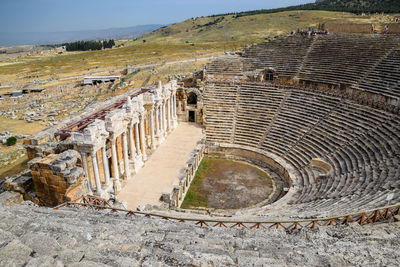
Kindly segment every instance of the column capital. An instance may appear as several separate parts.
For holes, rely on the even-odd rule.
[[[146,111],[150,111],[154,109],[155,105],[155,103],[151,103],[153,104],[146,104],[144,105],[145,111],[148,110]]]

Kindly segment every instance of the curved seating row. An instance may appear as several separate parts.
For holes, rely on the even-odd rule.
[[[400,118],[393,114],[334,97],[293,88],[283,89],[270,84],[213,82],[206,86],[205,95],[206,131],[208,143],[227,143],[261,149],[279,156],[294,167],[298,179],[295,185],[298,190],[287,200],[291,209],[301,211],[305,214],[321,214],[320,210],[333,213],[362,208],[372,208],[400,201]],[[315,158],[319,158],[329,163],[333,168],[332,175],[322,178],[311,168],[310,161]]]
[[[351,88],[397,100],[400,104],[400,85],[398,81],[400,77],[400,36],[394,35],[348,34],[331,34],[329,35],[305,36],[298,35],[278,38],[269,42],[252,45],[244,49],[240,55],[228,55],[220,57],[207,66],[207,73],[215,77],[228,77],[244,78],[246,72],[261,71],[272,68],[277,76],[286,80],[294,79],[308,83],[310,82],[318,84],[333,85],[340,88]]]

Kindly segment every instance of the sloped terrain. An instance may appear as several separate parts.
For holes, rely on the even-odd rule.
[[[271,39],[278,35],[287,34],[298,29],[306,29],[310,27],[318,28],[321,24],[338,24],[342,25],[353,24],[357,24],[367,25],[373,23],[378,31],[383,31],[385,23],[393,22],[395,15],[366,15],[362,16],[351,13],[335,12],[316,10],[292,10],[282,12],[268,13],[258,12],[240,13],[191,18],[187,20],[169,26],[163,27],[150,33],[146,34],[139,38],[137,44],[144,41],[149,42],[178,43],[195,43],[195,45],[202,43],[226,43],[229,50],[238,50],[244,45]]]

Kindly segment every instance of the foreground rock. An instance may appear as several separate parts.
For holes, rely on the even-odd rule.
[[[387,223],[361,227],[355,224],[347,227],[324,227],[317,231],[307,229],[288,234],[282,230],[268,229],[258,231],[218,228],[202,228],[186,223],[175,223],[159,219],[139,217],[127,217],[121,214],[113,214],[83,209],[66,208],[58,211],[26,204],[10,206],[0,206],[0,266],[172,266],[203,265],[219,266],[223,265],[256,266],[263,264],[270,266],[336,266],[359,265],[390,266],[397,265],[400,259],[398,251],[400,243],[400,227]]]

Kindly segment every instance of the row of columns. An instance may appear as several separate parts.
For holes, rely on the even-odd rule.
[[[108,161],[106,149],[106,138],[104,144],[99,148],[93,148],[91,152],[82,152],[81,154],[85,171],[89,181],[88,184],[89,190],[94,192],[100,196],[109,189],[113,180],[114,191],[119,191],[121,187],[120,180],[123,172],[125,179],[129,179],[132,173],[136,173],[137,169],[147,160],[146,147],[146,138],[151,140],[150,148],[155,149],[157,145],[161,143],[163,139],[175,126],[177,117],[176,114],[176,97],[174,93],[167,100],[163,100],[146,112],[149,116],[149,136],[146,136],[145,129],[145,112],[139,113],[138,120],[129,123],[126,130],[121,133],[110,132],[111,150],[111,157],[114,177],[110,177],[110,167]],[[117,148],[117,138],[121,136],[123,163],[124,168],[120,171],[120,166],[118,161]],[[102,185],[98,158],[98,151],[101,151],[101,157],[103,165],[104,177],[105,182]],[[92,171],[89,171],[88,155],[91,159]],[[131,163],[134,167],[131,173]],[[91,183],[94,179],[94,184]],[[91,177],[92,173],[94,177]]]
[[[165,137],[174,127],[177,119],[176,112],[176,97],[174,93],[171,97],[166,100],[156,104],[151,108],[149,112],[150,142],[150,148],[155,149],[158,144],[160,144]]]
[[[114,177],[110,177],[110,168],[108,161],[106,150],[106,143],[100,148],[101,152],[105,182],[103,186],[100,177],[100,169],[98,163],[97,152],[100,150],[89,152],[91,153],[82,152],[81,154],[86,175],[89,179],[89,190],[96,192],[97,195],[101,196],[104,192],[104,190],[109,188],[111,184],[111,180],[113,179],[115,191],[119,191],[121,186],[120,179],[122,175],[118,164],[117,147],[117,136],[113,133],[111,136],[111,155]],[[131,172],[130,166],[131,162],[136,163],[147,160],[145,140],[144,114],[140,114],[139,121],[128,126],[127,130],[121,134],[122,151],[124,167],[123,173],[126,179],[130,178]],[[91,177],[91,173],[89,170],[88,156],[90,155],[94,177]],[[90,178],[94,178],[95,185],[92,183]]]
[[[101,195],[103,192],[102,185],[100,179],[99,167],[98,163],[97,152],[93,151],[89,153],[83,152],[81,152],[81,156],[83,160],[83,166],[85,171],[86,177],[90,178],[91,177],[89,169],[88,156],[89,155],[90,155],[92,163],[93,172],[95,184],[94,186],[91,182],[91,179],[88,179],[88,183],[89,191],[94,191],[98,194]],[[108,187],[111,183],[110,171],[109,170],[108,161],[105,147],[102,147],[101,150],[103,166],[105,181],[105,186],[107,186]]]

